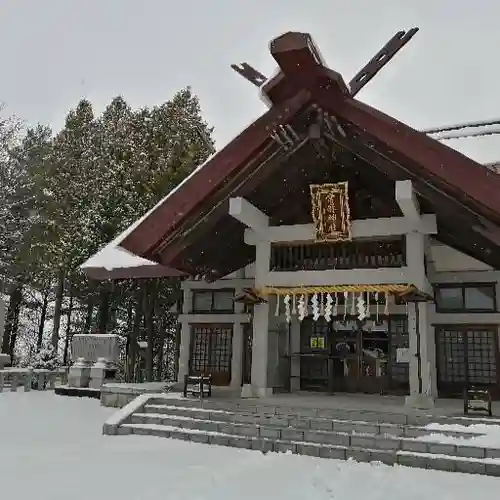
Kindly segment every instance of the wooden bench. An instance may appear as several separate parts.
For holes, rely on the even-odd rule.
[[[202,375],[194,376],[186,375],[184,381],[184,387],[183,394],[185,398],[189,395],[202,399],[205,397],[210,397],[212,394],[212,378],[211,374],[207,375]]]

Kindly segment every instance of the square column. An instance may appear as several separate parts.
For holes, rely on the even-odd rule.
[[[253,322],[252,362],[251,373],[251,387],[253,396],[264,397],[272,395],[272,388],[268,387],[269,341],[269,315],[270,311],[269,302],[254,305]],[[256,244],[255,279],[255,286],[258,288],[265,285],[269,271],[271,252],[271,245],[269,241],[263,240],[259,240]]]
[[[179,354],[178,373],[178,382],[183,382],[185,376],[189,374],[190,351],[191,335],[191,331],[189,323],[185,322],[181,323],[180,342]]]
[[[436,396],[436,372],[433,331],[429,322],[430,314],[428,313],[430,305],[426,303],[408,303],[409,348],[410,352],[409,375],[410,395],[406,397],[405,401],[406,405],[417,409],[428,409],[434,407],[434,400]]]
[[[269,303],[263,303],[254,305],[253,326],[252,365],[251,370],[251,383],[253,396],[264,397],[272,395],[272,388],[268,388],[268,352],[269,320]]]
[[[231,374],[231,379],[230,386],[232,389],[239,390],[241,389],[242,379],[243,343],[243,325],[240,323],[235,323],[233,328],[232,347]]]
[[[179,353],[177,382],[183,382],[185,376],[189,374],[190,351],[191,337],[191,329],[189,324],[186,320],[181,323]],[[192,293],[190,289],[185,289],[184,292],[182,310],[183,314],[188,314],[190,311],[192,300]]]

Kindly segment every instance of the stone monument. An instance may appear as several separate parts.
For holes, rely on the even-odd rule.
[[[77,360],[69,370],[68,383],[69,387],[100,389],[104,382],[113,381],[116,373],[116,365],[119,359],[120,351],[120,336],[109,334],[102,335],[96,334],[78,334],[73,336],[71,346],[71,351],[72,359]]]

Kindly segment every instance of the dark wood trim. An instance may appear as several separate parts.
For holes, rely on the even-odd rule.
[[[458,314],[468,313],[479,314],[491,314],[498,313],[497,301],[496,284],[495,282],[465,282],[461,283],[439,283],[433,285],[435,292],[435,303],[436,313],[443,314],[457,313]],[[491,288],[493,292],[493,309],[469,309],[465,307],[465,290],[468,288],[482,288]],[[462,289],[462,299],[464,307],[458,309],[440,308],[438,302],[438,289]]]
[[[386,151],[391,151],[406,161],[400,162],[400,170],[406,170],[406,174],[410,173],[421,175],[424,180],[435,186],[440,184],[450,196],[456,196],[477,213],[489,219],[494,223],[500,224],[500,176],[491,172],[487,168],[455,150],[366,104],[354,99],[339,99],[335,91],[317,87],[313,92],[314,99],[322,107],[333,114],[337,119],[344,120],[368,135]],[[417,164],[420,169],[416,171]]]
[[[344,379],[337,379],[331,375],[310,379],[303,376],[302,366],[308,360],[323,360],[324,364],[328,363],[328,370],[332,370],[334,361],[342,358],[332,353],[332,341],[333,323],[343,318],[339,317],[335,318],[328,324],[328,335],[327,344],[324,349],[304,348],[302,341],[303,330],[301,325],[301,344],[300,352],[289,352],[285,358],[299,358],[301,363],[301,382],[311,382],[309,389],[305,388],[302,390],[312,390],[316,389],[330,392],[337,391],[378,393],[397,394],[407,393],[409,384],[394,378],[393,373],[393,363],[392,358],[394,353],[392,336],[399,334],[391,329],[391,321],[396,320],[405,320],[408,327],[407,317],[403,314],[385,316],[381,314],[378,319],[388,322],[389,333],[387,337],[388,347],[388,357],[386,369],[386,374],[382,377],[368,377],[361,373],[363,354],[359,350],[348,356],[356,362],[357,370],[356,374]],[[356,343],[360,346],[362,333],[358,330],[356,334]],[[347,321],[357,320],[355,316],[347,315]],[[407,327],[403,335],[410,336]],[[382,334],[379,338],[386,340]]]
[[[235,310],[234,300],[235,294],[235,289],[230,287],[220,288],[214,289],[209,288],[191,289],[191,295],[192,293],[191,302],[191,314],[234,314]],[[233,295],[233,304],[232,309],[222,310],[214,309],[215,295],[221,292],[231,292]],[[195,295],[198,293],[211,293],[211,310],[196,310],[195,305]]]

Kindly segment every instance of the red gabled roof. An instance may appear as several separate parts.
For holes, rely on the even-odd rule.
[[[368,163],[377,162],[376,167],[392,173],[391,178],[406,178],[418,180],[422,195],[434,200],[438,196],[446,202],[459,203],[478,219],[478,232],[496,245],[500,245],[500,177],[479,164],[454,150],[369,106],[352,98],[341,76],[324,65],[309,35],[300,33],[287,33],[271,42],[271,52],[282,72],[261,87],[272,105],[271,109],[217,154],[202,168],[159,206],[119,244],[138,256],[160,261],[159,248],[168,244],[168,239],[186,219],[196,213],[201,205],[223,186],[227,179],[242,168],[271,142],[271,134],[278,125],[284,124],[309,104],[316,104],[328,114],[362,132],[361,143],[356,146],[356,154],[365,154]],[[162,265],[170,265],[172,261],[161,261]],[[381,149],[385,152],[374,157]]]
[[[270,135],[276,127],[286,122],[309,102],[311,97],[309,92],[301,91],[278,106],[273,107],[261,117],[253,123],[224,148],[207,161],[205,165],[187,180],[181,188],[176,190],[122,241],[119,245],[138,256],[147,255],[154,260],[158,243],[184,220],[208,197],[222,186],[229,175],[237,170],[259,152],[272,142]]]

